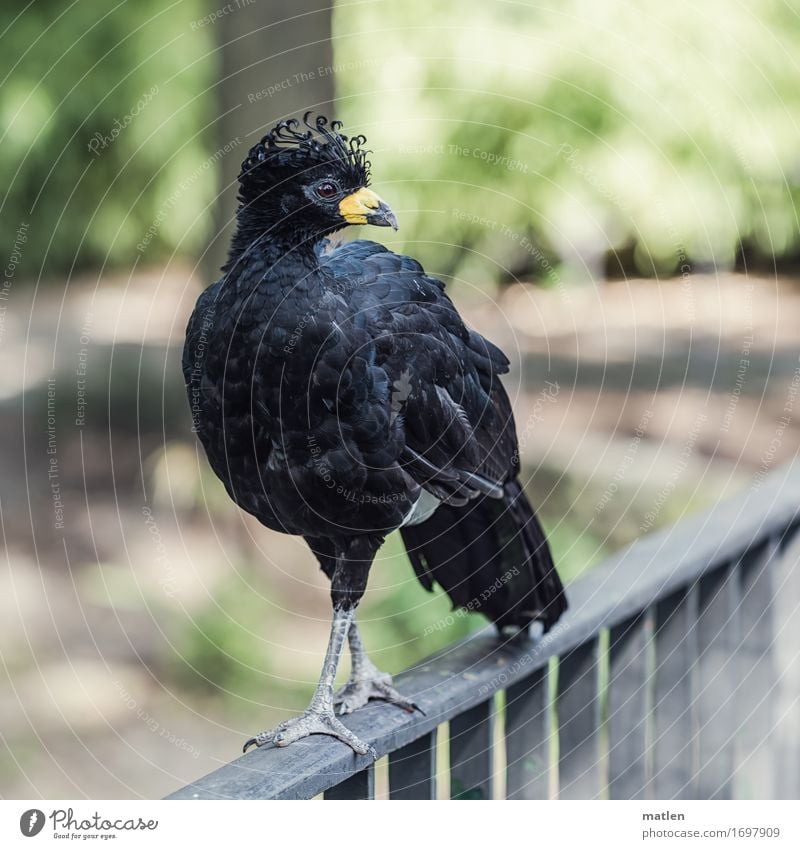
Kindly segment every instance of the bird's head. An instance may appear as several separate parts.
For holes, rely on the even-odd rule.
[[[246,224],[251,235],[265,235],[267,239],[295,245],[315,240],[349,225],[368,224],[397,228],[397,221],[391,209],[369,188],[370,166],[363,136],[348,137],[340,132],[341,122],[330,122],[322,115],[311,121],[307,112],[302,125],[296,120],[281,121],[250,150],[239,175],[240,189],[239,221]]]

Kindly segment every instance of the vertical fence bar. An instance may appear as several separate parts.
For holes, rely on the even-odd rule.
[[[774,758],[773,765],[776,775],[775,798],[800,799],[800,698],[800,599],[800,532],[795,525],[773,562],[774,600],[774,623],[773,646],[774,667],[777,677],[771,696],[774,706],[775,723],[772,744]]]
[[[472,799],[491,800],[493,796],[493,765],[494,701],[491,699],[452,718],[449,723],[450,745],[450,782],[452,799]]]
[[[650,681],[649,658],[649,646],[652,629],[652,618],[644,612],[611,629],[609,649],[608,717],[609,773],[609,794],[611,799],[643,799],[648,782],[648,759],[647,720],[650,709],[649,686]]]
[[[339,784],[326,790],[323,794],[325,800],[357,800],[374,799],[375,792],[374,781],[374,764],[349,777]]]
[[[698,729],[698,758],[697,791],[700,799],[733,799],[734,745],[736,723],[734,665],[733,655],[737,641],[735,614],[738,604],[737,571],[731,566],[724,566],[702,574],[698,584],[697,644],[698,648],[696,702]]]
[[[550,767],[550,723],[551,713],[548,702],[548,684],[547,667],[545,666],[520,682],[511,686],[506,692],[505,731],[507,788],[506,793],[508,799],[548,799]]]
[[[559,747],[559,798],[570,799],[589,799],[597,797],[600,791],[599,734],[598,660],[599,654],[598,638],[596,637],[564,655],[559,661],[557,695]]]
[[[391,800],[430,800],[436,798],[436,748],[437,734],[436,729],[389,755],[389,795]]]
[[[740,594],[739,619],[741,624],[736,652],[736,697],[737,724],[735,743],[735,758],[734,797],[738,799],[774,798],[774,770],[768,742],[774,720],[772,691],[775,681],[775,671],[771,653],[774,630],[772,574],[773,561],[778,551],[778,539],[774,538],[761,548],[747,554],[739,564],[738,573]]]
[[[653,778],[647,796],[657,799],[693,799],[693,762],[692,669],[696,654],[694,637],[695,611],[695,596],[687,589],[681,589],[658,601],[653,608],[655,657],[653,707]]]

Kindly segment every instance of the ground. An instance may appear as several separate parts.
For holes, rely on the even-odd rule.
[[[302,542],[269,532],[233,508],[203,463],[190,434],[178,363],[184,325],[199,288],[189,269],[177,267],[121,277],[74,279],[63,302],[63,286],[16,289],[0,337],[7,367],[0,371],[0,416],[4,474],[0,482],[6,562],[0,573],[0,712],[8,757],[0,758],[0,793],[6,797],[155,797],[235,757],[245,737],[302,709],[317,676],[328,629],[329,603],[325,580]],[[800,381],[796,344],[800,290],[795,280],[724,274],[656,282],[639,280],[548,290],[520,284],[499,292],[459,287],[452,294],[471,324],[504,347],[514,363],[507,385],[514,400],[527,487],[551,535],[558,563],[570,578],[618,547],[736,489],[797,453],[800,442],[794,407]],[[378,559],[363,607],[364,628],[378,664],[394,672],[467,631],[478,618],[451,614],[446,599],[420,590],[395,540]],[[19,372],[7,364],[25,361]]]

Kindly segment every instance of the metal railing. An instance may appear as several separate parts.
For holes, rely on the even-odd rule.
[[[346,725],[388,759],[388,796],[392,799],[437,798],[437,773],[446,780],[451,798],[743,798],[800,798],[800,570],[796,569],[800,538],[800,464],[775,470],[734,498],[640,540],[569,585],[570,612],[544,638],[517,643],[500,640],[489,628],[436,654],[396,677],[399,689],[415,699],[426,714],[410,714],[376,702],[346,718]],[[376,766],[338,741],[316,735],[286,748],[257,749],[170,795],[171,799],[237,799],[374,798]]]

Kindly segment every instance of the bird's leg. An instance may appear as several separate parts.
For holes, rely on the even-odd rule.
[[[348,714],[367,704],[370,699],[380,699],[399,706],[408,711],[421,710],[414,702],[399,693],[392,685],[392,679],[390,675],[378,669],[370,659],[364,646],[354,617],[349,627],[348,635],[351,658],[351,673],[349,681],[334,697],[334,702],[340,715]]]
[[[330,558],[331,596],[333,615],[330,638],[320,679],[309,706],[303,714],[280,724],[274,730],[261,733],[247,742],[244,747],[245,752],[250,745],[262,746],[270,743],[282,747],[312,734],[322,734],[335,737],[349,745],[356,753],[376,756],[374,749],[362,741],[337,719],[334,712],[333,686],[344,643],[354,618],[355,610],[366,588],[369,571],[374,555],[384,539],[361,536],[352,538],[344,549],[336,552],[336,556]]]
[[[272,730],[263,732],[248,740],[244,747],[244,752],[252,745],[260,747],[270,743],[281,747],[313,734],[323,734],[335,737],[349,745],[356,753],[376,755],[372,747],[363,742],[336,718],[333,707],[333,686],[346,635],[353,620],[354,609],[334,608],[330,637],[320,679],[308,708],[299,716],[285,721]]]

